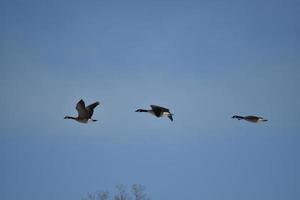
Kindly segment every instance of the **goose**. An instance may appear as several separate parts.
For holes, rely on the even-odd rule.
[[[263,117],[248,115],[250,116],[241,116],[235,115],[231,117],[234,118],[235,118],[239,120],[243,120],[242,119],[247,121],[249,122],[256,123],[265,122],[269,120],[263,118]]]
[[[78,115],[77,117],[65,116],[64,119],[72,119],[76,121],[81,123],[85,123],[89,122],[89,120],[93,122],[96,122],[97,120],[91,118],[93,114],[94,108],[99,105],[99,103],[98,101],[94,103],[89,105],[90,106],[85,107],[85,103],[82,99],[77,103],[76,108],[77,112],[78,110]]]
[[[170,113],[169,109],[159,106],[154,105],[150,105],[152,109],[151,110],[139,109],[138,109],[134,112],[147,112],[157,117],[168,117],[172,122],[173,120],[173,116],[172,118],[173,114],[171,113]]]

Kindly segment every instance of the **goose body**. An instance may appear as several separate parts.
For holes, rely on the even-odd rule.
[[[265,119],[262,117],[250,115],[248,116],[241,116],[235,115],[231,118],[235,118],[239,120],[245,120],[249,122],[256,123],[265,122],[269,120]]]
[[[151,114],[159,118],[160,117],[168,117],[172,122],[173,120],[173,116],[172,118],[173,114],[171,113],[170,113],[169,109],[159,106],[153,105],[151,105],[151,110],[139,109],[138,109],[134,112],[146,112]]]
[[[77,117],[65,116],[64,119],[72,119],[78,122],[83,123],[88,123],[90,121],[94,122],[98,120],[96,120],[91,118],[93,114],[94,110],[95,107],[99,105],[99,103],[98,101],[86,107],[85,104],[85,103],[82,99],[77,103],[76,107],[77,113],[78,111],[78,115]]]

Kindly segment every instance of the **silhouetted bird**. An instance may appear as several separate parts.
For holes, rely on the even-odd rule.
[[[262,118],[264,117],[252,116],[241,116],[235,115],[231,117],[234,118],[235,118],[239,120],[244,120],[254,123],[265,122],[269,120]]]
[[[91,118],[93,114],[94,108],[99,105],[99,103],[98,101],[86,107],[84,102],[82,99],[77,103],[76,108],[77,112],[78,110],[78,115],[77,117],[65,116],[64,119],[72,119],[78,121],[76,122],[86,123],[90,120],[94,122],[98,120],[96,120]]]
[[[142,109],[138,109],[134,112],[147,112],[154,115],[154,116],[158,117],[162,117],[166,116],[167,117],[172,121],[173,121],[172,113],[170,113],[169,109],[162,107],[154,105],[151,105],[151,108],[153,109],[149,110]]]

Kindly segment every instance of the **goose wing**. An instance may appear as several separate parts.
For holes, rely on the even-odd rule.
[[[155,105],[151,105],[151,108],[154,109],[158,109],[162,111],[163,112],[169,112],[169,109],[159,106]]]
[[[88,113],[85,107],[85,104],[83,100],[82,99],[77,103],[76,108],[77,112],[78,110],[78,118],[88,118]]]
[[[250,120],[258,120],[260,117],[255,116],[251,115],[243,117]]]
[[[93,114],[94,108],[98,106],[100,104],[98,101],[94,103],[89,105],[89,106],[86,107],[87,112],[88,111],[89,116],[90,118]]]
[[[162,116],[160,115],[164,112],[169,112],[169,109],[159,106],[154,105],[150,105],[154,113],[157,117]]]
[[[251,122],[257,122],[259,119],[259,117],[250,115],[251,116],[245,116],[244,119]]]

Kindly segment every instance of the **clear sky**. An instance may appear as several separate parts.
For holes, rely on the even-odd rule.
[[[187,199],[224,200],[300,200],[300,144],[300,36],[300,2],[295,0],[275,0],[183,1],[169,0],[150,1],[136,0],[60,1],[29,1],[1,0],[0,5],[0,160],[0,198],[4,200],[52,200],[81,199],[86,193],[111,188],[120,183],[127,185],[135,183],[143,184],[153,200],[180,200]],[[77,115],[75,105],[82,98],[88,104],[96,101],[100,102],[93,115],[98,122],[90,124],[82,124],[62,119],[66,115]],[[175,114],[173,123],[166,118],[159,119],[144,113],[134,113],[136,108],[147,108],[151,103],[167,107]],[[254,124],[230,119],[233,114],[254,114],[263,116],[270,120],[263,124]]]

